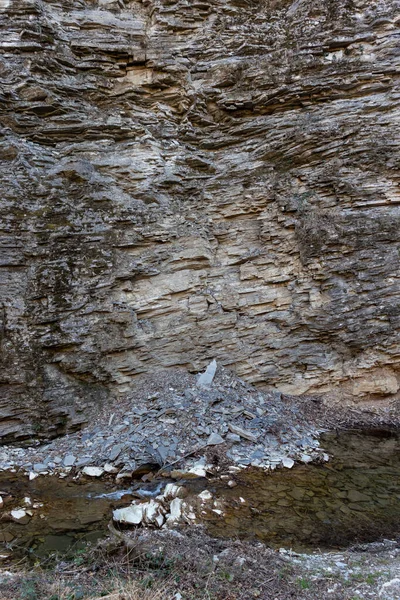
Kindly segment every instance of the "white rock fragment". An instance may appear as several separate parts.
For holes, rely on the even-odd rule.
[[[288,457],[284,457],[282,460],[282,464],[285,468],[289,468],[289,469],[293,467],[295,463],[294,460]]]
[[[168,483],[165,487],[163,494],[159,497],[167,500],[172,499],[178,496],[180,490],[180,486],[177,485],[172,483]]]
[[[133,524],[137,525],[141,523],[143,519],[144,509],[144,504],[134,504],[125,508],[115,509],[113,512],[113,519],[119,522],[129,524]]]
[[[228,468],[228,472],[233,474],[236,473],[240,472],[242,470],[239,467],[235,466],[229,466]]]
[[[171,501],[169,509],[170,511],[166,518],[167,518],[168,523],[175,522],[179,521],[182,515],[182,500],[178,498],[175,498]]]
[[[104,469],[100,467],[91,466],[87,466],[83,468],[82,472],[86,475],[92,477],[99,477],[104,474]]]
[[[206,470],[204,465],[200,463],[197,463],[191,467],[188,471],[188,473],[194,475],[198,477],[206,477]]]
[[[30,518],[26,511],[25,510],[21,508],[17,508],[17,509],[12,510],[10,514],[13,521],[18,522],[23,524],[28,522]]]
[[[118,482],[125,479],[131,479],[133,474],[133,471],[121,471],[116,477],[116,482]]]
[[[206,490],[205,490],[198,494],[198,496],[203,502],[208,501],[212,499],[212,495],[210,491]]]
[[[164,522],[164,516],[161,511],[162,510],[160,504],[153,499],[144,505],[143,514],[143,521],[147,524],[154,524],[161,528]]]
[[[311,456],[306,454],[302,454],[301,457],[300,456],[302,462],[308,464],[306,463],[310,463],[312,461],[312,457]]]
[[[118,468],[116,468],[113,464],[109,463],[105,463],[103,468],[106,473],[116,473],[118,472]]]
[[[211,387],[216,371],[217,367],[217,363],[215,359],[207,366],[207,367],[205,372],[203,373],[198,377],[197,384],[198,387],[203,387],[207,388]]]

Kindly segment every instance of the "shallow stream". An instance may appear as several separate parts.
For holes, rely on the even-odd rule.
[[[233,476],[230,488],[226,480],[204,478],[179,482],[188,489],[188,503],[206,488],[211,492],[222,512],[215,512],[215,505],[204,506],[198,513],[198,522],[203,522],[211,535],[261,540],[272,546],[306,550],[343,547],[360,542],[370,542],[384,537],[392,539],[400,535],[400,433],[377,430],[363,432],[352,431],[324,434],[321,439],[321,445],[332,458],[325,464],[302,464],[268,473],[252,468]],[[129,489],[121,490],[108,481],[82,479],[78,481],[41,476],[30,482],[26,475],[2,472],[0,476],[0,493],[5,503],[0,510],[0,555],[16,557],[23,555],[37,559],[56,551],[63,553],[78,549],[87,541],[94,541],[106,534],[113,508],[129,505],[140,487],[139,496],[156,495],[168,480],[164,478],[149,483],[131,482]],[[30,513],[22,523],[13,522],[10,510],[22,508]]]

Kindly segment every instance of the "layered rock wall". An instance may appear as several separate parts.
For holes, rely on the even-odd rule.
[[[97,0],[0,0],[1,162],[0,287],[2,348],[0,434],[5,440],[37,434],[61,433],[68,427],[80,426],[87,408],[107,399],[110,394],[129,392],[137,374],[162,367],[180,366],[199,371],[213,357],[248,381],[288,393],[336,393],[358,399],[394,397],[399,391],[399,277],[399,155],[399,25],[400,3],[396,0]]]

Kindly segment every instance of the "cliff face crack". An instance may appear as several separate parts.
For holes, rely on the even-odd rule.
[[[0,75],[3,81],[0,156],[2,191],[0,223],[0,297],[3,325],[1,364],[9,386],[4,390],[6,413],[14,415],[0,431],[0,436],[30,436],[36,409],[57,429],[61,403],[72,415],[78,389],[81,404],[93,405],[98,383],[101,397],[128,391],[138,373],[185,364],[194,372],[203,368],[210,356],[231,367],[245,380],[293,394],[331,393],[354,399],[397,398],[399,390],[399,258],[398,119],[399,115],[397,1],[385,0],[375,7],[365,0],[353,4],[344,0],[258,3],[212,0],[207,3],[165,2],[73,2],[67,7],[10,0],[0,6]],[[51,368],[58,384],[49,382]]]

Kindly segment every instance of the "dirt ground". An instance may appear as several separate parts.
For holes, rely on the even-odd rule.
[[[82,600],[106,598],[110,600],[247,600],[254,598],[262,600],[363,600],[370,599],[397,600],[400,596],[400,544],[396,541],[387,541],[351,548],[342,552],[299,554],[286,550],[275,551],[259,543],[213,539],[206,535],[200,526],[178,530],[162,531],[139,530],[123,534],[122,538],[108,538],[94,547],[62,557],[53,556],[40,565],[21,564],[0,573],[0,600]]]

